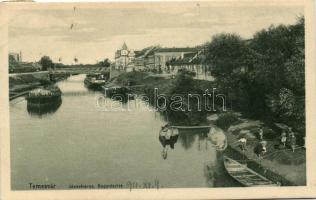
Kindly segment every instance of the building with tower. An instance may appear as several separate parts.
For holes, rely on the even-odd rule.
[[[124,43],[120,49],[115,52],[115,67],[117,70],[121,70],[130,71],[133,67],[133,63],[135,56],[135,55],[134,51],[128,48],[125,42]]]

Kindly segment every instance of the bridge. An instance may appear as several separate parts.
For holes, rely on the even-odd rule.
[[[66,67],[68,68],[63,68],[52,70],[51,73],[56,74],[62,73],[73,74],[80,74],[97,73],[103,73],[110,72],[110,70],[109,68],[99,67]]]
[[[76,74],[80,74],[95,73],[110,72],[110,69],[101,67],[66,67],[62,68],[58,68],[53,70],[45,71],[28,72],[24,73],[11,73],[10,72],[9,77],[15,77],[19,76],[28,75],[43,76],[43,75],[48,77],[48,74],[58,75],[59,74],[71,74],[69,75]]]

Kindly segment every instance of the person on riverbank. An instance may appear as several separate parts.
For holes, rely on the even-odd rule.
[[[290,139],[293,135],[295,135],[293,131],[292,132],[292,128],[289,128],[288,131],[288,135]]]
[[[246,142],[247,144],[247,139],[245,137],[241,137],[238,141],[240,144],[241,149],[244,151],[247,149],[246,146],[247,145]]]
[[[159,140],[160,142],[163,147],[162,154],[163,159],[167,159],[168,147],[169,145],[171,149],[174,149],[174,145],[177,141],[178,137],[178,133],[177,129],[175,129],[171,128],[169,124],[164,125],[166,126],[161,127],[161,129],[159,133]]]
[[[260,143],[262,147],[261,156],[264,156],[267,152],[267,141],[261,141]]]
[[[267,143],[266,141],[261,141],[255,148],[254,150],[255,154],[260,158],[258,159],[262,159],[263,157],[267,152],[267,147],[266,149]]]
[[[290,140],[291,148],[293,152],[295,151],[296,143],[296,139],[295,134],[291,134]]]
[[[281,143],[283,146],[284,149],[286,144],[287,139],[287,135],[285,131],[283,129],[283,132],[281,134]]]
[[[264,132],[263,133],[263,128],[262,125],[259,129],[259,138],[261,142],[263,140],[263,136]]]

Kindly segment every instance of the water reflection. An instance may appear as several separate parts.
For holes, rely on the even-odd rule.
[[[166,124],[166,125],[162,127],[159,133],[159,140],[163,148],[162,153],[162,157],[163,159],[167,159],[168,147],[169,145],[171,149],[174,149],[174,146],[178,139],[179,134],[177,129],[170,128],[169,124]]]
[[[84,86],[88,91],[97,92],[103,92],[104,90],[101,86],[99,87],[93,87],[86,84],[84,84]]]
[[[230,177],[230,176],[224,168],[225,168],[223,162],[223,153],[221,152],[217,152],[216,154],[216,158],[217,162],[208,162],[204,163],[204,176],[205,176],[208,187],[236,187],[241,186],[240,183],[239,183]]]
[[[208,135],[209,129],[202,129],[200,133],[198,135],[198,149],[199,151],[204,150],[202,149],[208,150]]]
[[[60,106],[61,106],[62,102],[61,98],[49,103],[43,104],[34,105],[34,104],[27,102],[27,110],[29,114],[29,115],[34,116],[40,117],[52,114],[56,112]]]
[[[208,136],[207,135],[209,131],[209,129],[208,129],[202,128],[204,129],[179,129],[179,139],[181,142],[181,144],[184,148],[186,150],[190,149],[194,143],[197,137],[198,137],[198,148],[200,151],[202,147],[201,146],[203,141],[205,141],[205,147],[207,150],[207,142],[206,140]]]

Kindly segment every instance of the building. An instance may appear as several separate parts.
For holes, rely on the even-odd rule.
[[[177,59],[184,58],[184,55],[197,52],[197,49],[195,48],[160,48],[154,52],[154,67],[158,70],[163,72],[167,72],[168,71],[166,63],[173,59]]]
[[[172,74],[176,74],[179,70],[184,69],[191,71],[195,73],[195,77],[196,79],[207,80],[213,81],[215,79],[211,76],[210,71],[210,66],[206,64],[205,63],[205,55],[203,54],[203,50],[196,51],[198,52],[184,54],[183,57],[177,58],[171,60],[167,63],[168,71],[168,72]]]
[[[115,54],[115,69],[120,70],[131,71],[129,70],[133,67],[133,63],[135,56],[135,54],[133,50],[128,49],[128,48],[125,42],[124,43],[121,48],[122,49],[117,50]]]
[[[19,53],[11,52],[9,53],[9,57],[14,58],[15,61],[18,62],[22,62],[22,52],[20,51]]]
[[[155,62],[154,55],[155,51],[159,49],[161,47],[157,46],[151,46],[146,48],[145,48],[139,51],[135,51],[135,57],[134,62],[135,70],[150,70],[155,68]]]
[[[129,63],[128,67],[132,68],[133,70],[142,71],[153,71],[165,73],[169,73],[176,74],[179,69],[185,68],[196,73],[196,77],[200,78],[205,75],[205,71],[207,71],[207,66],[202,65],[202,61],[204,58],[202,54],[203,50],[200,48],[162,48],[159,46],[151,46],[143,49],[139,51],[134,52],[135,56],[133,60]]]

